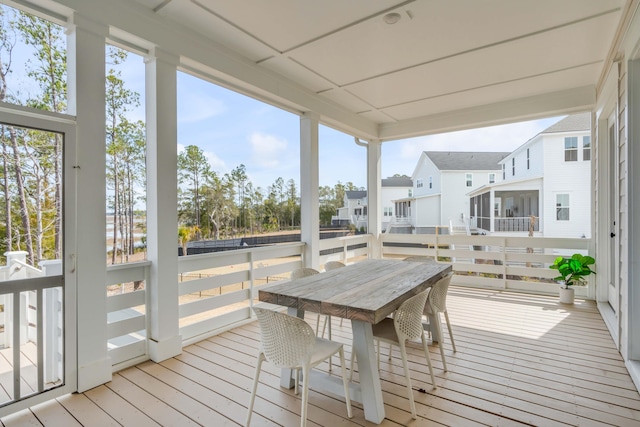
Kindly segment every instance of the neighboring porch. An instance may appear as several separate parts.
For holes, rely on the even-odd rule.
[[[475,227],[481,232],[491,233],[518,232],[522,235],[542,231],[540,212],[540,189],[523,188],[516,190],[498,190],[494,188],[489,189],[480,189],[471,193],[470,202],[470,208],[471,228]]]
[[[559,305],[556,297],[529,295],[504,291],[451,287],[448,303],[458,352],[453,354],[448,335],[444,342],[450,371],[443,373],[438,348],[431,346],[438,388],[431,390],[426,365],[416,344],[409,348],[414,389],[425,388],[426,394],[415,392],[419,420],[411,423],[399,354],[395,348],[391,364],[382,354],[381,375],[386,414],[384,426],[436,424],[455,426],[490,425],[526,426],[603,425],[640,426],[640,399],[621,358],[593,301],[580,300],[573,306]],[[67,395],[0,419],[4,426],[32,425],[36,426],[159,425],[243,425],[259,342],[259,327],[255,321],[185,347],[182,353],[161,363],[145,362],[114,374],[112,381],[81,394]],[[254,417],[254,425],[298,425],[301,397],[279,387],[279,371],[267,363],[263,368]],[[347,419],[343,401],[312,388],[309,406],[309,425],[328,426],[348,426],[367,425],[360,404],[354,404],[354,418]],[[334,339],[344,342],[348,360],[351,350],[351,329],[348,321],[341,327],[338,319],[333,318]],[[308,320],[315,325],[315,315],[308,313]],[[339,368],[334,365],[334,376],[339,374]]]

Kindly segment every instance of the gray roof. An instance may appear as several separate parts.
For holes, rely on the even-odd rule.
[[[447,152],[425,151],[425,153],[431,160],[439,170],[500,170],[499,162],[510,154],[509,152]]]
[[[356,191],[345,191],[345,196],[346,194],[347,199],[361,199],[367,196],[367,191],[365,190],[363,191],[360,190]]]
[[[389,177],[381,180],[381,187],[412,187],[413,183],[412,179],[408,177]]]
[[[591,126],[590,117],[590,113],[589,112],[585,113],[577,114],[568,116],[541,132],[542,133],[557,133],[562,132],[583,131],[590,130]]]

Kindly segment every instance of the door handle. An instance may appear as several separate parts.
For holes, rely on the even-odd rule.
[[[610,235],[611,238],[615,237],[617,235],[615,233],[611,232]]]

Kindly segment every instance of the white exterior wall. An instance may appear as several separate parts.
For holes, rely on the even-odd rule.
[[[463,223],[463,218],[469,219],[470,207],[470,203],[468,193],[475,189],[489,184],[489,173],[496,173],[496,182],[501,182],[501,174],[498,170],[492,171],[483,170],[485,171],[442,171],[442,184],[441,225],[449,225],[450,219],[454,225],[459,225]],[[472,186],[466,187],[466,175],[472,173]]]
[[[442,220],[440,207],[441,203],[441,195],[437,194],[436,195],[426,196],[415,199],[412,205],[412,217],[411,224],[415,227],[427,227],[440,225],[444,225]]]
[[[412,178],[413,179],[414,197],[438,194],[441,192],[442,182],[441,172],[432,161],[428,158],[423,151],[414,170]],[[419,188],[417,187],[419,179],[423,179],[423,187]],[[433,183],[432,188],[429,188],[429,179],[430,175],[433,179]]]
[[[582,137],[591,135],[589,131],[547,135],[543,136],[545,157],[544,161],[544,184],[542,221],[545,236],[578,238],[583,237],[591,238],[591,187],[590,183],[591,161],[584,161],[582,150]],[[558,221],[556,214],[556,198],[557,194],[569,194],[570,200],[570,206],[569,221]],[[578,136],[578,161],[565,161],[564,138],[571,136]]]
[[[524,145],[505,158],[503,163],[506,165],[505,176],[505,181],[517,180],[540,176],[544,173],[544,148],[541,134],[532,141]],[[515,158],[515,176],[512,172],[512,159]],[[529,168],[527,168],[527,148],[529,151]],[[502,171],[500,171],[500,179],[502,179]]]

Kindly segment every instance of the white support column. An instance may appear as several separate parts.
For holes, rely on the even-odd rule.
[[[105,38],[109,32],[107,27],[76,14],[72,18],[68,28],[67,48],[68,68],[68,113],[77,117],[77,156],[76,160],[77,182],[77,222],[66,226],[77,226],[77,251],[75,263],[77,267],[77,331],[78,391],[82,392],[111,380],[112,365],[107,350],[106,267],[106,181],[105,98]]]
[[[301,241],[306,243],[304,255],[304,266],[319,269],[319,156],[318,152],[319,126],[319,115],[307,111],[301,118],[300,125],[300,173],[301,209]]]
[[[149,312],[150,335],[148,339],[149,353],[152,360],[158,362],[180,354],[182,349],[182,340],[179,334],[178,250],[177,231],[177,71],[178,57],[156,48],[146,60],[146,114],[147,148],[147,257],[151,261],[150,282],[146,285],[150,303]]]
[[[367,169],[368,223],[368,231],[372,236],[372,248],[370,255],[373,259],[382,258],[381,237],[381,157],[381,140],[370,140],[367,146]]]

